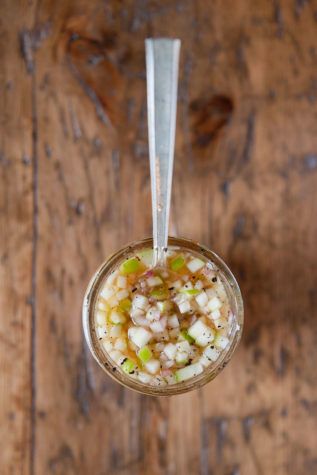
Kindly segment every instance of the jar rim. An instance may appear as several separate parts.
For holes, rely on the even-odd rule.
[[[108,257],[95,272],[88,285],[84,298],[82,310],[82,316],[85,339],[94,358],[104,371],[114,380],[128,388],[143,394],[155,396],[169,396],[184,393],[198,388],[206,384],[216,377],[218,373],[222,371],[231,358],[241,338],[243,328],[244,314],[242,295],[238,284],[231,270],[217,254],[206,247],[192,240],[178,237],[168,237],[168,246],[179,246],[200,254],[216,265],[230,290],[235,316],[237,323],[237,328],[226,349],[222,350],[220,358],[209,366],[200,374],[188,380],[171,385],[161,386],[153,386],[142,383],[124,374],[116,363],[104,352],[99,344],[95,329],[94,316],[95,305],[99,294],[100,288],[105,279],[117,265],[122,260],[137,250],[147,247],[152,247],[153,243],[152,238],[145,238],[128,244]]]

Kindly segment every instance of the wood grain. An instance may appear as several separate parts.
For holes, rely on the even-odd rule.
[[[1,245],[0,414],[1,474],[201,475],[314,475],[317,470],[315,443],[316,421],[316,287],[317,84],[316,63],[317,3],[285,0],[159,1],[43,0],[39,2],[1,2],[1,77]],[[193,238],[211,247],[225,259],[240,282],[247,310],[244,338],[231,364],[214,382],[193,393],[162,400],[134,394],[105,377],[89,355],[81,330],[81,301],[90,276],[107,255],[128,242],[151,234],[150,186],[147,147],[144,40],[148,36],[174,36],[182,39],[175,167],[171,225],[171,234]]]

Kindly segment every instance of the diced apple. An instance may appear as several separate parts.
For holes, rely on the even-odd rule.
[[[176,382],[175,377],[173,373],[171,371],[171,373],[164,376],[164,378],[169,385],[177,383]]]
[[[183,340],[183,341],[176,343],[177,350],[183,352],[189,353],[191,349],[191,345],[190,344],[187,340]]]
[[[100,296],[106,300],[109,300],[114,294],[114,289],[113,289],[110,287],[104,286],[101,292],[100,291]]]
[[[167,326],[170,328],[178,328],[179,326],[179,322],[178,318],[176,314],[172,315],[173,316],[168,317]]]
[[[146,310],[148,306],[148,298],[140,294],[136,294],[133,299],[133,305],[134,307],[139,309]]]
[[[124,289],[121,290],[116,293],[116,297],[118,301],[119,302],[125,299],[129,296],[129,294],[128,290]]]
[[[187,331],[189,335],[190,336],[195,340],[197,340],[195,339],[204,333],[204,332],[209,330],[209,326],[208,328],[205,323],[200,319],[198,320],[196,320],[194,324],[190,327],[189,327]]]
[[[124,276],[119,275],[117,279],[117,286],[120,288],[125,289],[127,286],[127,278],[128,277]]]
[[[95,315],[97,325],[101,326],[105,325],[107,320],[107,316],[106,312],[99,310],[98,309]]]
[[[118,270],[113,272],[107,277],[107,285],[111,286],[112,285],[113,285],[116,279],[119,274]]]
[[[145,266],[150,267],[152,266],[153,258],[153,249],[145,249],[139,252],[138,251],[138,256],[141,260]]]
[[[172,283],[172,286],[176,289],[180,289],[182,286],[182,282],[179,280],[175,281]]]
[[[203,366],[199,363],[195,363],[193,364],[180,369],[175,372],[175,376],[176,382],[181,382],[196,376],[202,373],[203,371]]]
[[[188,360],[188,353],[186,352],[177,351],[175,358],[176,362],[179,364],[186,364]]]
[[[152,374],[156,374],[159,370],[160,368],[160,364],[159,360],[154,359],[150,359],[145,365],[146,369]]]
[[[159,333],[164,331],[166,327],[166,316],[165,318],[161,318],[161,319],[157,321],[153,321],[150,325],[151,330],[155,333]]]
[[[221,317],[221,313],[220,313],[219,309],[217,309],[213,310],[210,314],[206,315],[213,320],[216,320],[220,318]]]
[[[147,344],[150,340],[152,336],[151,332],[142,327],[133,327],[129,328],[128,333],[129,338],[137,347],[141,348]]]
[[[201,346],[205,346],[212,342],[214,338],[214,332],[200,319],[199,319],[188,329],[188,333],[195,341],[197,345]]]
[[[104,338],[107,333],[107,328],[104,324],[103,326],[100,326],[96,328],[96,333],[98,338]]]
[[[154,307],[150,307],[146,314],[146,316],[147,320],[152,321],[156,321],[160,319],[161,313],[159,309],[159,308]]]
[[[149,287],[153,287],[161,285],[163,283],[162,279],[158,276],[152,276],[148,278],[147,281],[146,281]]]
[[[144,372],[139,372],[138,374],[138,378],[142,383],[147,384],[151,381],[152,378],[153,377]]]
[[[108,311],[109,307],[106,301],[102,298],[101,297],[98,301],[97,306],[98,309],[105,312]]]
[[[125,351],[127,349],[127,345],[126,340],[125,338],[118,338],[115,343],[114,345],[114,349],[121,351]]]
[[[215,291],[211,288],[209,288],[205,290],[206,293],[209,300],[211,300],[214,296],[215,298],[216,294]]]
[[[112,344],[109,340],[106,340],[102,342],[103,347],[108,353],[113,349],[113,345]]]
[[[210,332],[202,334],[201,336],[197,337],[195,341],[198,346],[202,346],[202,347],[206,346],[212,342],[213,342],[214,338],[214,333],[211,329]]]
[[[121,364],[125,358],[125,357],[120,351],[116,350],[112,350],[109,354],[109,355],[113,361],[114,360],[117,364]]]
[[[126,318],[123,314],[123,313],[118,310],[112,310],[110,314],[110,320],[113,324],[117,325],[120,324],[125,323],[126,319]]]
[[[179,303],[178,302],[179,311],[183,314],[189,312],[191,310],[191,306],[189,302],[188,301],[184,301]]]
[[[169,359],[169,360],[173,360],[175,357],[177,350],[177,349],[176,345],[172,344],[173,343],[169,343],[165,346],[164,351],[164,352]]]
[[[219,348],[224,349],[226,348],[229,343],[229,339],[227,337],[217,334],[214,341],[214,345]]]
[[[194,286],[195,289],[202,290],[204,285],[202,281],[201,280],[197,280]]]
[[[111,327],[109,331],[109,336],[113,338],[117,338],[117,337],[121,336],[122,332],[122,326],[118,324]]]
[[[222,304],[218,297],[213,297],[208,303],[208,308],[211,312],[212,311],[216,310],[220,308]]]
[[[212,345],[213,346],[209,346],[204,350],[203,355],[208,359],[213,362],[214,362],[218,359],[220,352]]]
[[[109,306],[112,308],[113,308],[117,307],[119,302],[118,301],[116,297],[116,295],[113,295],[108,301]]]
[[[208,298],[206,293],[204,292],[202,292],[198,295],[197,295],[195,299],[198,304],[200,307],[204,307],[208,302]]]
[[[191,259],[187,264],[187,268],[193,273],[197,272],[199,270],[203,267],[205,266],[205,262],[197,258],[193,258],[195,259]]]

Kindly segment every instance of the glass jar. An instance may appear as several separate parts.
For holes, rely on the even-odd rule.
[[[207,248],[191,240],[180,238],[169,237],[169,246],[177,246],[201,255],[216,265],[226,289],[232,311],[235,316],[235,327],[230,336],[228,345],[221,353],[220,357],[200,374],[188,380],[173,385],[159,386],[153,386],[142,383],[130,377],[121,371],[119,366],[109,357],[99,344],[95,329],[94,316],[98,295],[105,280],[113,270],[117,269],[121,261],[129,257],[142,249],[152,247],[152,238],[147,238],[130,244],[110,256],[100,267],[93,276],[89,284],[84,298],[82,315],[84,332],[87,343],[93,356],[105,372],[114,379],[126,387],[147,395],[158,396],[167,396],[181,394],[200,387],[212,380],[226,365],[231,358],[234,351],[237,346],[242,334],[244,314],[242,296],[236,280],[229,268],[216,254]]]

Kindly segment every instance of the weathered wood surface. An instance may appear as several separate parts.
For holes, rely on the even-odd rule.
[[[0,412],[1,474],[78,474],[285,475],[317,474],[316,433],[316,351],[317,111],[317,2],[307,0],[143,1],[60,0],[22,1],[1,2],[1,144],[0,149],[1,193],[0,221],[1,243]],[[194,393],[162,400],[131,393],[105,377],[87,352],[81,329],[81,300],[90,275],[107,255],[127,242],[151,234],[150,189],[147,144],[144,59],[144,38],[148,36],[179,36],[182,40],[174,186],[171,227],[173,234],[194,238],[216,250],[228,262],[240,281],[247,311],[244,338],[231,364],[213,383]]]

